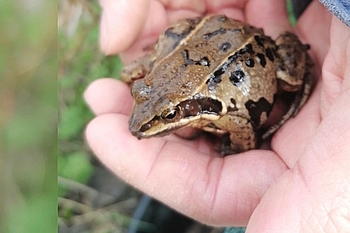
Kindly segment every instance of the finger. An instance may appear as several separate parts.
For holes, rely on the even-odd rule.
[[[347,93],[350,89],[350,55],[350,28],[333,15],[331,26],[330,37],[330,42],[331,42],[329,50],[323,64],[322,71],[322,80],[324,84],[322,92],[321,113],[322,117],[328,116],[334,104],[338,101],[340,96]],[[344,103],[344,110],[338,110],[339,113],[344,114],[348,109]]]
[[[269,151],[253,151],[240,155],[221,158],[210,156],[199,152],[194,145],[196,141],[184,144],[179,141],[168,141],[164,138],[156,138],[139,141],[128,132],[127,123],[129,117],[115,114],[108,114],[97,117],[89,124],[86,131],[86,137],[92,149],[102,162],[120,177],[136,187],[183,213],[208,224],[221,225],[230,225],[235,224],[242,225],[246,224],[252,212],[270,185],[285,171],[286,167],[276,155]]]
[[[312,56],[318,70],[320,70],[324,60],[329,48],[330,41],[329,34],[330,36],[330,31],[331,13],[318,1],[312,1],[298,21],[296,28],[296,31],[299,37],[303,41],[305,41],[311,45],[311,50],[309,51]]]
[[[312,95],[308,101],[305,105],[300,111],[295,118],[290,118],[282,128],[278,130],[272,140],[271,145],[273,149],[282,159],[287,165],[289,168],[293,168],[300,155],[309,141],[313,136],[321,120],[320,115],[320,93],[321,85],[319,84],[314,90]]]
[[[167,14],[166,10],[162,4],[158,1],[151,1],[147,14],[147,18],[146,18],[142,29],[137,36],[138,37],[133,38],[132,42],[132,46],[125,48],[120,55],[124,63],[127,64],[138,58],[146,53],[145,48],[151,46],[149,45],[155,44],[157,40],[160,33],[167,27],[169,23]],[[123,21],[126,23],[128,21]]]
[[[314,90],[311,97],[295,118],[290,119],[276,134],[272,141],[272,147],[281,157],[290,168],[294,166],[305,146],[313,136],[321,120],[320,115],[320,102],[321,84],[319,83]],[[325,54],[329,47],[329,37],[324,33],[329,34],[328,21],[329,20],[328,14],[323,6],[318,1],[313,1],[308,7],[301,17],[298,23],[296,32],[306,41],[311,44],[311,50],[315,64],[314,78],[316,81],[320,74],[321,66]]]
[[[207,11],[205,1],[203,0],[181,1],[161,0],[159,0],[164,6],[167,10],[167,13],[169,20],[170,23],[174,22],[180,19],[187,18],[192,18],[197,17],[204,14]]]
[[[203,12],[203,5],[202,0],[198,0],[194,1],[189,1],[185,2],[171,1],[170,2],[164,1],[151,1],[148,16],[143,28],[136,39],[131,46],[120,54],[122,59],[125,63],[129,63],[144,54],[145,54],[144,48],[148,47],[156,42],[160,33],[164,31],[169,25],[179,19],[184,18],[191,18],[199,16],[201,13],[200,8]]]
[[[268,0],[264,1],[258,0],[252,0],[247,3],[245,12],[246,16],[246,21],[251,24],[257,27],[262,27],[265,33],[273,38],[275,38],[283,32],[288,31],[293,31],[292,27],[289,21],[286,6],[286,0]]]
[[[119,113],[127,115],[131,112],[132,100],[129,87],[124,83],[118,80],[110,78],[103,78],[95,81],[89,85],[84,94],[85,100],[91,109],[96,115],[100,115],[108,113]]]
[[[100,46],[103,52],[107,54],[115,54],[119,52],[124,50],[130,46],[139,34],[144,26],[147,18],[150,4],[150,0],[136,1],[138,0],[127,0],[129,1],[121,0],[117,1],[113,0],[99,0],[103,10],[101,18],[100,27]]]
[[[281,177],[266,193],[250,220],[247,232],[281,232],[281,229],[287,229],[291,232],[331,232],[337,229],[336,232],[347,232],[350,226],[349,216],[343,214],[342,210],[350,207],[349,197],[350,193],[350,175],[349,171],[350,163],[350,147],[348,141],[350,134],[350,125],[342,123],[350,121],[350,115],[345,103],[350,102],[350,95],[341,95],[338,100],[334,103],[327,116],[323,118],[316,130],[307,140],[307,144],[302,151],[300,157],[292,170]],[[316,221],[303,221],[311,218]],[[327,224],[331,221],[331,225]]]

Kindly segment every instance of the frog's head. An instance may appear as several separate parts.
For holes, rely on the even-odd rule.
[[[134,100],[133,108],[129,122],[129,128],[131,133],[139,139],[151,137],[162,136],[169,134],[182,127],[191,125],[203,119],[210,120],[215,120],[219,118],[222,110],[222,103],[218,100],[203,96],[199,94],[192,94],[190,91],[186,96],[183,92],[171,91],[167,88],[154,88],[159,85],[154,83],[150,86],[147,86],[144,79],[135,81],[131,89]]]

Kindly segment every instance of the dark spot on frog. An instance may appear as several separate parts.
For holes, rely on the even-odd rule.
[[[255,64],[254,59],[250,58],[245,60],[245,64],[249,67],[254,67]]]
[[[226,29],[222,28],[219,29],[212,32],[207,33],[203,35],[203,39],[207,40],[211,38],[220,34],[224,34],[228,31]]]
[[[167,68],[168,70],[169,65],[170,64],[163,64],[162,69],[166,70]],[[164,76],[163,77],[164,79]]]
[[[272,51],[271,48],[266,48],[265,52],[267,57],[268,57],[269,60],[273,62],[274,60],[274,56]]]
[[[251,44],[247,44],[244,48],[239,50],[239,53],[243,53],[242,54],[247,52],[252,55],[253,54],[254,54],[253,46]]]
[[[274,57],[279,57],[279,53],[278,55],[276,48],[272,48],[272,50]]]
[[[229,111],[227,112],[233,112],[238,111],[238,109],[236,105],[236,102],[234,98],[231,98],[230,100],[233,106],[234,107],[228,106],[227,110]]]
[[[186,19],[187,22],[192,26],[196,26],[201,20],[201,18],[199,17],[192,19]]]
[[[168,28],[164,33],[166,37],[171,38],[174,40],[174,43],[172,47],[174,49],[177,47],[181,40],[185,38],[195,27],[198,23],[197,21],[193,20],[188,20],[189,24],[189,25],[182,33],[178,33],[174,32],[174,28],[172,27]]]
[[[187,50],[185,50],[181,52],[182,55],[185,61],[185,66],[193,64],[193,60],[189,58],[189,56],[188,52],[190,51]]]
[[[226,52],[231,48],[231,43],[227,42],[224,43],[220,45],[219,45],[218,49],[221,51]]]
[[[204,57],[202,58],[194,64],[198,65],[207,66],[209,67],[210,66],[210,62],[208,58],[209,57]]]
[[[210,75],[210,77],[206,82],[206,83],[208,86],[208,90],[211,91],[215,90],[216,89],[216,85],[221,82],[221,75],[222,74],[225,73],[219,70],[218,71],[215,71],[214,74]],[[217,72],[220,71],[220,75],[216,74],[215,76],[215,73],[219,73]]]
[[[225,22],[227,19],[228,18],[224,15],[219,15],[218,17],[217,15],[217,19],[216,17],[217,21],[221,22]]]
[[[189,51],[187,50],[185,50],[181,52],[182,55],[185,61],[184,67],[185,65],[185,67],[189,65],[198,65],[205,66],[209,67],[210,66],[210,62],[208,58],[208,57],[205,56],[205,57],[200,58],[200,60],[196,61],[190,58],[189,57]]]
[[[247,146],[250,147],[252,146],[250,140],[251,140],[250,136],[249,139],[246,141],[248,141]]]
[[[254,38],[258,45],[262,47],[264,47],[264,43],[263,38],[257,35],[255,35]]]
[[[246,76],[244,72],[240,69],[238,69],[233,71],[232,71],[230,75],[230,78],[229,78],[232,84],[236,86],[243,82]]]
[[[221,82],[221,75],[225,73],[230,65],[236,62],[239,57],[246,53],[253,54],[254,54],[253,48],[251,44],[247,44],[244,48],[240,49],[239,51],[232,55],[228,57],[227,61],[216,70],[213,73],[210,77],[206,82],[210,91],[215,90],[217,84]]]
[[[259,58],[259,62],[265,69],[266,63],[265,56],[263,54],[259,53],[258,52],[257,57]]]
[[[262,97],[256,102],[252,100],[248,100],[245,104],[246,107],[249,113],[253,127],[256,128],[259,126],[260,126],[260,119],[264,111],[268,117],[272,107],[272,104],[267,101],[264,97]]]

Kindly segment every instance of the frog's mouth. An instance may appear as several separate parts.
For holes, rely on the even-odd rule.
[[[187,127],[191,127],[200,128],[199,126],[208,124],[208,123],[219,119],[221,115],[214,113],[216,114],[210,113],[202,113],[201,115],[194,116],[187,118],[183,118],[175,122],[171,123],[164,122],[164,121],[161,117],[157,116],[153,119],[147,123],[141,126],[139,130],[132,131],[130,128],[130,130],[133,135],[139,139],[155,137],[162,137],[170,134],[180,129]],[[200,124],[201,121],[204,124]]]
[[[171,123],[167,123],[159,116],[157,116],[147,123],[143,125],[137,130],[133,131],[130,127],[130,130],[132,134],[133,135],[139,139],[154,137],[162,137],[170,134],[183,127],[185,127],[190,124],[192,119],[182,119],[176,122]]]
[[[183,101],[177,105],[168,107],[164,109],[158,114],[149,120],[141,119],[134,115],[131,116],[129,123],[129,128],[131,133],[138,138],[161,137],[169,134],[179,129],[188,125],[196,124],[200,121],[214,121],[220,118],[222,114],[223,107],[221,101],[214,99],[206,97],[198,97]],[[141,125],[140,122],[148,122]]]

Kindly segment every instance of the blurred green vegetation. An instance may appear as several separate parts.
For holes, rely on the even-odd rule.
[[[94,117],[83,98],[84,92],[88,85],[95,80],[104,77],[111,77],[118,78],[123,65],[118,56],[104,56],[98,46],[99,19],[101,11],[97,1],[61,0],[59,4],[58,21],[58,90],[59,94],[58,109],[59,113],[58,132],[58,191],[59,201],[58,218],[60,229],[81,229],[90,232],[114,232],[123,225],[127,224],[129,217],[118,212],[116,208],[107,209],[98,207],[93,204],[99,198],[94,195],[105,195],[87,184],[96,172],[96,160],[86,143],[84,137],[84,130],[89,121]]]
[[[0,232],[52,232],[57,231],[57,164],[56,160],[57,142],[57,53],[57,1],[40,1],[29,0],[27,1],[1,1],[0,14],[2,18],[0,22],[0,127],[0,187],[1,192],[0,201]]]
[[[297,18],[296,18],[294,13],[293,12],[293,7],[292,0],[287,0],[286,3],[287,10],[289,18],[290,23],[294,26],[295,26],[297,22]]]
[[[103,55],[100,51],[98,45],[98,25],[100,9],[96,1],[67,1],[60,1],[59,8],[58,54],[59,82],[59,137],[58,160],[58,175],[75,181],[81,183],[86,183],[92,174],[93,168],[90,162],[92,155],[84,141],[84,129],[86,125],[93,117],[83,98],[84,91],[91,82],[102,77],[118,77],[121,69],[122,65],[118,57],[108,57]],[[63,197],[66,193],[64,187],[59,185],[59,195]]]

